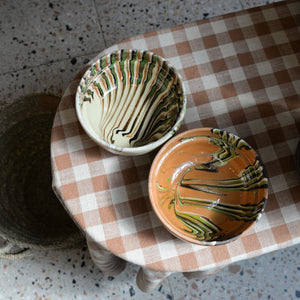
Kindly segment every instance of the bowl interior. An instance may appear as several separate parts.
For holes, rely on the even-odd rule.
[[[262,165],[257,155],[246,142],[236,136],[217,129],[202,128],[188,131],[178,135],[171,140],[160,150],[151,167],[149,182],[149,192],[152,205],[156,213],[164,225],[176,236],[193,243],[211,245],[224,243],[236,238],[246,230],[258,219],[264,208],[267,196],[267,179]]]
[[[121,50],[104,57],[97,61],[84,75],[77,91],[77,101],[79,105],[79,115],[84,127],[95,139],[120,147],[139,147],[155,142],[171,131],[178,128],[182,120],[185,101],[183,89],[180,77],[173,67],[165,60],[152,52],[137,50]]]

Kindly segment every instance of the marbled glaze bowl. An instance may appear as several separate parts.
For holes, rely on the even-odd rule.
[[[103,57],[96,61],[86,72],[81,80],[76,93],[76,110],[78,118],[84,130],[98,145],[115,154],[128,155],[137,155],[149,152],[161,145],[173,136],[181,124],[186,110],[186,98],[181,78],[172,65],[161,57],[151,52],[139,50],[120,50]]]
[[[162,223],[172,234],[188,242],[204,245],[217,245],[226,243],[234,240],[250,228],[260,217],[264,209],[268,193],[268,183],[261,160],[255,152],[245,141],[234,135],[218,129],[202,128],[187,131],[175,136],[162,147],[156,156],[151,167],[149,178],[149,194],[152,207]]]

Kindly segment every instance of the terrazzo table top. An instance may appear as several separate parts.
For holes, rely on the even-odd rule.
[[[253,230],[243,237],[231,243],[216,247],[206,247],[189,244],[173,237],[163,228],[150,207],[147,191],[148,172],[154,154],[131,158],[112,155],[96,146],[84,133],[77,120],[74,107],[74,97],[81,73],[71,82],[62,99],[53,125],[51,145],[54,189],[68,211],[85,233],[88,240],[103,246],[116,255],[136,264],[160,271],[187,271],[213,268],[299,243],[300,239],[300,219],[299,208],[300,182],[296,172],[294,156],[299,136],[300,108],[299,101],[299,44],[300,36],[297,27],[299,19],[299,4],[295,2],[283,2],[270,6],[237,13],[137,36],[114,46],[100,53],[91,63],[105,54],[117,49],[130,48],[141,48],[154,51],[172,62],[182,76],[187,90],[188,103],[186,117],[181,130],[202,127],[212,127],[224,129],[244,138],[258,152],[265,166],[269,179],[269,196],[266,212]]]

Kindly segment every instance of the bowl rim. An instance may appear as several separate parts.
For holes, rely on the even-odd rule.
[[[166,150],[171,144],[176,143],[180,138],[185,137],[191,135],[196,132],[203,131],[210,131],[218,128],[204,127],[196,128],[181,132],[175,136],[166,143],[163,146],[158,152],[155,157],[151,165],[151,166],[148,178],[148,189],[149,199],[153,210],[160,221],[165,228],[172,234],[178,238],[185,242],[189,242],[193,244],[205,246],[212,246],[226,244],[235,240],[249,231],[258,221],[261,217],[265,209],[267,203],[268,195],[268,187],[264,187],[264,196],[265,200],[263,205],[256,219],[250,222],[248,227],[238,234],[233,237],[220,241],[212,241],[198,240],[186,235],[182,234],[168,222],[166,220],[161,214],[154,200],[155,196],[153,196],[154,192],[152,187],[153,185],[152,183],[155,177],[154,175],[157,169],[156,166],[160,167],[164,158],[172,151],[172,147],[167,153]],[[221,131],[227,133],[232,136],[236,137],[250,147],[250,149],[258,158],[259,156],[255,150],[243,139],[236,135],[225,130]],[[265,168],[261,160],[260,162],[265,173]],[[264,177],[268,180],[266,173]]]
[[[163,57],[156,53],[151,51],[140,49],[120,49],[108,53],[100,57],[95,61],[91,64],[81,77],[76,90],[75,101],[75,108],[77,117],[82,127],[89,137],[96,143],[101,146],[105,149],[114,153],[120,154],[135,155],[144,154],[153,150],[163,144],[175,135],[182,123],[186,112],[187,100],[186,93],[186,89],[182,77],[173,64]],[[83,93],[80,90],[80,85],[85,77],[90,73],[93,66],[102,59],[120,51],[140,51],[152,54],[159,58],[163,62],[167,62],[170,69],[171,69],[177,74],[180,84],[182,91],[182,106],[180,111],[174,124],[167,134],[155,141],[145,145],[136,147],[122,147],[109,143],[102,139],[96,134],[91,130],[88,127],[83,119],[81,111],[81,101],[82,97],[79,95]],[[100,75],[98,71],[95,75],[96,76]]]

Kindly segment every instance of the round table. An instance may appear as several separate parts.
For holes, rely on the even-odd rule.
[[[53,174],[53,190],[86,237],[90,253],[96,265],[105,273],[114,274],[123,271],[126,261],[142,266],[136,279],[138,286],[145,291],[150,291],[165,277],[172,272],[182,272],[186,275],[199,276],[210,273],[231,263],[295,244],[300,242],[300,223],[299,204],[300,184],[293,159],[299,135],[300,114],[299,109],[299,64],[297,60],[300,37],[297,29],[296,16],[299,6],[296,1],[277,3],[267,6],[149,33],[137,36],[111,47],[100,53],[88,65],[109,52],[119,49],[138,48],[153,51],[169,60],[182,76],[186,89],[188,102],[186,116],[180,131],[200,127],[212,127],[224,129],[244,138],[260,154],[269,178],[269,197],[265,213],[254,229],[235,241],[221,246],[209,247],[190,244],[174,237],[164,228],[152,210],[148,196],[147,181],[151,163],[156,153],[132,157],[114,155],[98,147],[84,132],[77,119],[74,105],[77,86],[86,68],[79,73],[69,85],[62,98],[54,121],[51,140],[51,158]]]

